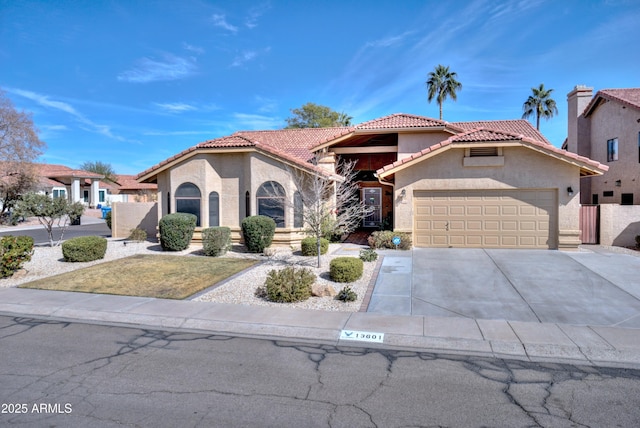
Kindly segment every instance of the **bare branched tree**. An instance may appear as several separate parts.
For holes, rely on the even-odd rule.
[[[0,89],[0,190],[3,194],[0,198],[0,212],[2,213],[15,202],[13,197],[18,194],[31,189],[35,181],[35,177],[32,167],[32,163],[40,154],[45,145],[38,137],[38,132],[34,125],[30,114],[17,111],[10,100],[6,96],[4,92]]]
[[[352,232],[362,223],[362,219],[372,213],[372,207],[366,206],[359,196],[359,187],[355,179],[355,161],[340,161],[336,168],[336,174],[331,174],[328,170],[324,172],[317,166],[322,155],[318,154],[311,161],[315,168],[314,172],[288,166],[288,171],[296,191],[292,198],[287,198],[278,193],[275,188],[272,192],[272,201],[278,201],[293,209],[295,215],[294,226],[304,227],[307,234],[316,238],[317,242],[318,268],[321,264],[320,240],[324,237],[346,234]]]

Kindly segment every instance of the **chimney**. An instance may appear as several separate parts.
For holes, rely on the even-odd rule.
[[[585,122],[584,118],[581,118],[583,112],[593,97],[593,88],[582,85],[578,85],[567,95],[568,109],[568,120],[567,149],[568,151],[582,155],[590,156],[590,153],[579,153],[583,150],[578,149],[589,147],[582,142],[579,146],[579,140],[585,136],[583,130],[582,135],[579,136],[580,132],[579,126]]]

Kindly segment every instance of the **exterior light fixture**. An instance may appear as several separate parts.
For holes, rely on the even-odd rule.
[[[401,193],[400,194],[400,195],[403,200],[406,196],[406,189],[402,189]]]
[[[574,192],[571,186],[570,186],[567,188],[567,192],[569,196],[572,196]]]
[[[621,187],[621,180],[616,180],[615,182],[615,186],[617,187]]]

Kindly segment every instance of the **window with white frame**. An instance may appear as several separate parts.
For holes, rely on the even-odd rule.
[[[54,188],[52,191],[52,194],[53,198],[66,198],[66,189],[62,188],[63,189],[58,188]]]

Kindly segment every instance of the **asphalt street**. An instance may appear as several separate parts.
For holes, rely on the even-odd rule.
[[[103,222],[99,223],[85,225],[70,226],[65,230],[63,236],[65,240],[68,239],[80,236],[98,236],[109,237],[111,236],[111,232],[106,223]],[[34,240],[35,245],[49,245],[49,237],[45,227],[35,227],[27,229],[4,231],[0,232],[0,237],[5,235],[24,236],[31,236]],[[53,237],[55,241],[59,240],[60,236],[62,232],[60,228],[53,228]]]
[[[549,363],[544,364],[477,357],[440,355],[431,353],[348,348],[257,339],[75,323],[27,318],[0,317],[0,426],[114,427],[123,425],[165,427],[186,426],[343,427],[455,426],[460,427],[495,426],[523,427],[538,426],[640,426],[640,371]]]

